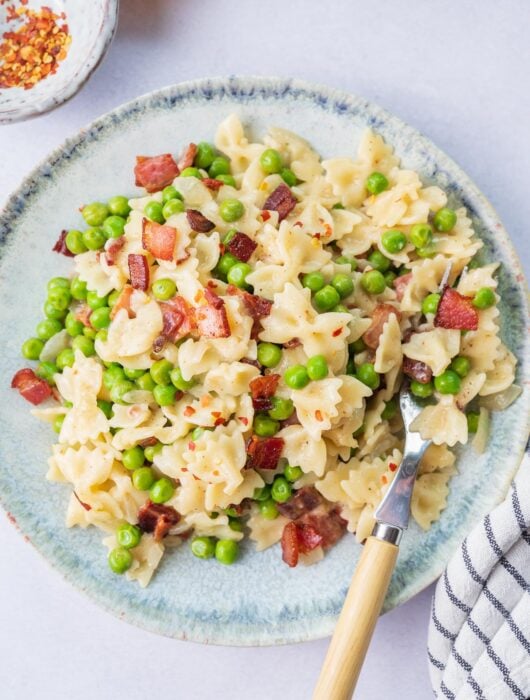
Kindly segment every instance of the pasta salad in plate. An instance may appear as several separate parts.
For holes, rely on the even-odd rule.
[[[147,192],[139,198],[115,197],[81,207],[86,230],[63,230],[53,249],[73,259],[73,276],[50,279],[43,320],[21,350],[25,358],[39,363],[16,372],[11,386],[36,407],[31,412],[51,424],[58,436],[49,459],[48,480],[70,484],[66,526],[102,528],[111,570],[147,586],[166,549],[187,542],[196,557],[231,564],[238,558],[238,542],[248,535],[259,551],[281,541],[282,557],[288,566],[314,563],[349,530],[361,542],[371,533],[374,512],[400,463],[403,435],[396,394],[404,378],[424,406],[413,427],[432,443],[423,457],[412,500],[412,516],[424,530],[441,516],[456,469],[452,447],[471,441],[477,452],[486,449],[490,411],[503,409],[516,399],[515,357],[499,338],[495,263],[482,266],[474,259],[481,247],[464,208],[452,209],[442,188],[424,185],[415,171],[402,169],[390,146],[372,131],[365,131],[356,160],[344,156],[322,160],[301,137],[280,128],[270,128],[262,142],[249,141],[237,116],[231,114],[218,128],[214,143],[189,144],[178,160],[170,153],[136,157],[135,183]]]

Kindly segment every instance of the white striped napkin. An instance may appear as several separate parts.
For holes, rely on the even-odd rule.
[[[428,636],[428,651],[431,680],[436,697],[458,700],[477,698],[487,700],[528,700],[530,696],[530,454],[527,453],[505,501],[493,510],[468,536],[450,562],[435,590]]]

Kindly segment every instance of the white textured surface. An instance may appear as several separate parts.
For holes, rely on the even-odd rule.
[[[391,0],[367,4],[356,0],[331,0],[326,4],[312,0],[248,0],[244,3],[226,0],[179,0],[123,0],[117,37],[105,62],[79,96],[55,112],[29,123],[0,127],[0,200],[4,199],[36,162],[66,137],[103,112],[136,95],[172,82],[209,75],[237,73],[293,76],[354,91],[376,101],[424,132],[456,159],[492,201],[530,272],[527,224],[530,217],[527,174],[530,163],[530,92],[526,89],[530,50],[526,29],[530,16],[530,6],[525,0],[438,2]],[[277,697],[300,700],[308,699],[326,648],[325,641],[274,649],[236,649],[203,647],[159,638],[128,626],[102,612],[63,583],[22,539],[0,512],[0,686],[5,700],[126,699],[165,696],[168,692],[179,700],[266,700]],[[431,697],[425,652],[430,596],[430,590],[381,619],[356,695],[363,700],[399,699],[416,700]]]

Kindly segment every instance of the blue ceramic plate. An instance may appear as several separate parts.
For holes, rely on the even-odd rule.
[[[29,416],[29,406],[7,387],[13,374],[23,364],[19,354],[22,341],[31,334],[39,318],[48,277],[69,271],[69,261],[50,251],[60,229],[79,225],[77,209],[83,203],[134,190],[132,183],[135,154],[176,151],[190,141],[211,140],[218,123],[233,111],[258,135],[269,125],[282,126],[306,137],[323,156],[354,155],[363,130],[370,125],[392,144],[405,165],[448,191],[453,205],[466,205],[485,244],[484,259],[501,261],[502,337],[519,359],[518,382],[523,385],[529,371],[525,285],[517,257],[492,207],[458,166],[416,131],[378,107],[358,97],[293,81],[259,78],[204,80],[178,85],[144,96],[106,115],[60,147],[34,171],[11,198],[0,220],[1,255],[0,278],[2,396],[0,400],[0,421],[4,432],[0,452],[0,499],[21,530],[64,577],[112,613],[149,630],[182,639],[231,645],[263,645],[302,641],[322,637],[332,632],[360,549],[348,535],[314,567],[290,569],[282,563],[278,546],[257,554],[249,544],[234,567],[195,560],[186,546],[167,555],[149,587],[144,589],[109,572],[99,530],[65,529],[64,516],[70,489],[45,481],[46,463],[53,437],[48,427]],[[473,525],[503,497],[520,460],[526,438],[530,391],[526,391],[505,413],[495,415],[488,453],[481,456],[463,449],[458,462],[459,474],[452,480],[449,503],[440,520],[426,535],[413,525],[406,534],[386,603],[387,610],[411,598],[439,575],[453,551]]]

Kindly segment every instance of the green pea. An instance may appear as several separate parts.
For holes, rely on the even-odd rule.
[[[188,167],[184,169],[183,169],[181,173],[180,174],[181,177],[194,177],[200,180],[202,179],[202,175],[198,168],[194,167]]]
[[[432,293],[425,297],[422,302],[422,312],[424,315],[431,314],[436,314],[440,300],[441,296],[439,293]]]
[[[232,175],[228,174],[220,174],[216,176],[216,179],[220,181],[226,185],[236,188],[236,183],[235,179]]]
[[[270,499],[270,492],[271,490],[269,484],[264,486],[256,489],[253,494],[253,498],[255,501],[262,502]]]
[[[324,312],[329,311],[335,307],[340,301],[340,296],[337,290],[332,285],[325,285],[323,288],[314,294],[313,301],[316,308],[319,312]]]
[[[195,379],[185,380],[179,367],[175,367],[170,373],[170,380],[176,389],[180,391],[186,392],[190,390],[197,383]]]
[[[371,265],[374,269],[384,273],[388,271],[391,265],[391,261],[378,250],[374,250],[367,258]]]
[[[147,371],[141,376],[135,380],[137,386],[140,390],[149,391],[153,391],[156,384],[152,378],[149,371]]]
[[[87,248],[83,240],[83,233],[78,230],[69,230],[65,238],[65,242],[66,246],[71,253],[75,255],[81,254],[87,251]]]
[[[316,355],[311,357],[307,360],[306,367],[308,375],[311,380],[320,380],[325,378],[328,376],[329,370],[328,365],[326,359],[323,355]]]
[[[57,365],[52,362],[47,361],[39,363],[35,370],[36,375],[46,381],[51,385],[55,385],[54,375],[59,372]]]
[[[109,209],[106,204],[99,202],[94,202],[87,205],[82,208],[81,213],[88,226],[94,227],[101,226],[106,218],[109,216]]]
[[[107,238],[118,238],[123,235],[126,221],[123,217],[116,215],[112,215],[107,217],[103,223],[102,229]]]
[[[437,391],[442,394],[455,394],[459,393],[461,386],[461,380],[458,374],[452,370],[446,370],[440,375],[434,378],[434,386]]]
[[[227,278],[228,273],[233,266],[239,263],[239,260],[231,253],[227,252],[222,255],[219,260],[216,269],[217,273],[223,278]]]
[[[263,366],[268,368],[272,368],[278,365],[282,357],[282,350],[280,346],[266,342],[258,343],[257,350],[257,358],[259,363]]]
[[[131,382],[124,380],[117,380],[112,386],[110,390],[110,397],[114,404],[115,403],[122,404],[126,403],[123,397],[135,388],[135,385]]]
[[[380,294],[386,289],[386,282],[382,273],[378,270],[371,270],[363,273],[361,277],[361,286],[370,294]]]
[[[67,278],[63,277],[55,277],[50,279],[47,285],[48,293],[52,290],[57,288],[61,288],[65,289],[69,291],[70,289],[70,282]]]
[[[62,310],[66,310],[70,304],[72,299],[70,291],[71,290],[59,287],[58,287],[49,291],[48,296],[48,301],[56,308]]]
[[[496,303],[496,299],[494,291],[490,288],[484,287],[478,290],[475,295],[472,302],[475,307],[479,309],[484,309],[488,308],[492,306]]]
[[[279,422],[271,418],[267,415],[261,414],[255,414],[253,425],[253,430],[255,434],[261,437],[270,437],[276,434],[280,428]]]
[[[214,146],[207,142],[202,141],[197,146],[197,150],[194,161],[195,166],[202,169],[207,170],[212,164],[216,156],[216,151]]]
[[[332,207],[333,210],[343,210],[345,209],[344,205],[340,202],[336,202]]]
[[[389,253],[394,254],[398,253],[405,248],[407,241],[405,234],[400,231],[396,230],[390,230],[383,233],[381,241],[383,246]]]
[[[51,319],[45,319],[38,324],[36,328],[36,334],[39,339],[43,341],[47,341],[57,333],[61,331],[63,327],[62,321]]]
[[[397,276],[393,271],[389,271],[385,273],[384,274],[385,283],[389,288],[393,287],[394,280],[398,277]]]
[[[110,315],[111,311],[109,307],[102,307],[95,310],[91,313],[90,322],[94,329],[101,330],[107,328],[110,324]]]
[[[466,417],[467,421],[468,431],[470,433],[477,433],[480,415],[478,412],[469,412]]]
[[[380,383],[380,378],[379,374],[375,370],[373,363],[362,363],[357,369],[357,377],[360,381],[373,390],[375,390],[379,387]]]
[[[162,191],[162,201],[164,204],[170,201],[175,199],[179,200],[183,200],[183,197],[181,193],[177,191],[173,184],[165,187]]]
[[[239,532],[243,532],[244,526],[243,528],[243,523],[237,518],[231,518],[233,517],[229,518],[229,527],[234,531]]]
[[[238,262],[231,266],[228,272],[227,277],[228,282],[239,288],[245,289],[249,287],[246,282],[247,275],[251,273],[252,269],[247,263],[242,262]]]
[[[414,245],[415,248],[423,248],[431,244],[432,240],[432,231],[431,227],[427,224],[417,223],[419,224],[414,224],[411,228],[409,235],[410,242]]]
[[[22,354],[26,359],[31,360],[38,360],[42,351],[44,344],[43,340],[39,335],[39,338],[31,338],[25,341],[22,346]],[[40,326],[45,322],[41,322]]]
[[[155,476],[153,470],[149,467],[141,467],[135,470],[132,475],[132,482],[134,486],[137,490],[144,491],[148,491],[152,486],[155,481]]]
[[[343,273],[339,273],[334,276],[331,281],[331,285],[336,289],[342,299],[347,297],[353,292],[354,286],[353,281],[351,277]]]
[[[479,268],[481,265],[481,263],[476,259],[471,259],[467,266],[469,270]]]
[[[419,398],[426,398],[432,395],[434,388],[432,382],[422,383],[416,380],[412,380],[410,383],[410,387],[411,393]]]
[[[190,548],[192,552],[197,558],[204,559],[209,559],[213,557],[215,553],[215,542],[211,537],[201,536],[192,539]]]
[[[84,324],[76,318],[73,312],[69,312],[65,319],[65,328],[70,336],[75,337],[82,334],[84,328]]]
[[[350,313],[350,311],[347,307],[342,304],[339,304],[333,308],[332,311],[336,313]]]
[[[151,366],[150,371],[151,376],[156,384],[166,385],[170,383],[170,373],[173,368],[172,363],[165,359],[161,359],[156,362]]]
[[[88,250],[99,250],[105,245],[106,238],[105,234],[102,229],[98,228],[89,228],[83,232],[83,240],[84,244]]]
[[[292,487],[285,477],[281,476],[277,476],[274,481],[271,488],[271,495],[273,500],[278,503],[283,503],[287,501],[291,497],[292,491]]]
[[[436,253],[436,248],[433,242],[423,247],[416,249],[416,253],[419,257],[424,259],[427,258],[433,258]]]
[[[107,306],[108,299],[108,295],[103,297],[98,296],[95,291],[87,291],[87,303],[90,308],[94,310],[102,307]]]
[[[163,213],[163,205],[156,201],[150,201],[145,205],[144,209],[144,213],[148,218],[157,223],[163,224],[165,220]]]
[[[72,349],[81,351],[87,358],[95,354],[94,341],[90,338],[83,335],[75,337],[72,341]]]
[[[310,289],[314,293],[320,291],[325,285],[325,279],[323,275],[319,272],[311,272],[303,275],[302,279],[302,283],[303,287]]]
[[[349,264],[352,271],[356,270],[357,266],[357,261],[353,258],[352,258],[345,256],[339,256],[335,261],[336,264]]]
[[[260,157],[260,164],[262,169],[264,173],[269,174],[279,173],[282,168],[283,163],[281,155],[276,149],[269,148],[262,153]]]
[[[134,381],[138,379],[144,375],[146,373],[145,370],[139,369],[132,369],[124,368],[123,371],[126,378],[132,381]]]
[[[86,282],[82,281],[78,277],[74,277],[71,282],[70,287],[70,292],[73,299],[78,300],[84,301],[87,296],[87,287]]]
[[[56,363],[59,370],[63,370],[66,367],[72,367],[74,363],[75,359],[73,350],[70,348],[66,348],[60,352],[56,359]]]
[[[154,457],[162,451],[163,447],[163,443],[157,443],[154,445],[147,446],[144,450],[144,454],[146,459],[150,462],[154,462]]]
[[[130,568],[133,562],[133,557],[130,551],[123,547],[116,547],[108,554],[108,562],[112,571],[117,574],[123,574]]]
[[[469,358],[464,356],[456,356],[452,361],[450,365],[450,369],[454,371],[459,377],[464,378],[469,372],[471,367],[471,363]]]
[[[103,412],[106,418],[110,420],[113,416],[113,412],[112,403],[108,401],[102,399],[98,399],[97,404],[98,408]]]
[[[177,389],[171,384],[165,385],[158,384],[154,387],[153,392],[153,396],[156,402],[160,406],[167,406],[172,405],[175,401],[175,397]]]
[[[102,329],[98,331],[97,331],[96,335],[94,339],[95,341],[99,341],[103,343],[107,342],[108,338],[108,333],[107,329]]]
[[[155,503],[164,503],[171,499],[174,494],[175,489],[173,484],[167,477],[163,477],[154,482],[150,490],[150,498]]]
[[[296,175],[291,169],[287,168],[282,168],[280,171],[280,175],[284,182],[290,187],[292,187],[296,185],[298,181]]]
[[[116,531],[116,538],[119,545],[124,548],[129,549],[136,547],[140,543],[141,535],[142,534],[140,528],[134,525],[126,523],[119,526]]]
[[[457,221],[457,216],[454,210],[444,207],[436,212],[434,216],[433,221],[435,228],[439,231],[443,232],[447,232],[453,229]]]
[[[283,377],[286,385],[293,389],[302,389],[309,383],[310,379],[306,368],[302,365],[294,365],[286,369]]]
[[[107,299],[107,303],[109,307],[113,307],[117,302],[121,295],[121,290],[114,290],[108,295]]]
[[[222,219],[226,222],[234,222],[241,218],[244,214],[245,208],[242,202],[236,199],[230,198],[221,202],[219,209],[219,213]]]
[[[225,175],[230,174],[231,169],[230,162],[226,158],[218,156],[213,161],[208,171],[210,177],[215,179],[220,175]]]
[[[198,425],[191,433],[191,438],[194,442],[195,441],[201,438],[205,433],[205,429],[199,426]]]
[[[385,407],[380,415],[383,420],[390,420],[397,414],[398,407],[396,399],[392,399],[385,403]]]
[[[181,213],[185,210],[185,205],[181,200],[177,199],[171,199],[163,206],[162,211],[162,215],[165,220],[169,219],[173,215]]]
[[[287,420],[291,416],[294,411],[294,405],[292,399],[287,399],[277,396],[271,397],[272,408],[268,412],[270,417],[276,420]]]
[[[363,340],[362,337],[360,337],[349,345],[349,349],[354,353],[360,353],[366,350],[366,345]]]
[[[215,546],[215,558],[221,563],[225,565],[230,565],[234,563],[237,558],[239,550],[238,544],[236,541],[227,539],[219,539]]]
[[[259,506],[260,515],[264,518],[268,520],[272,520],[276,518],[279,514],[277,506],[275,502],[272,498],[266,498],[268,499],[259,502]]]
[[[53,431],[59,434],[61,431],[62,425],[64,421],[65,417],[65,415],[64,414],[60,414],[55,417],[52,424]]]
[[[365,187],[371,194],[375,195],[379,194],[384,191],[389,187],[389,183],[387,178],[380,172],[375,171],[369,175],[365,182]]]
[[[43,308],[46,317],[51,319],[58,320],[63,320],[68,313],[68,309],[59,309],[53,305],[50,301],[46,301]]]
[[[137,445],[137,446],[124,450],[122,454],[122,460],[123,466],[127,469],[132,471],[141,467],[144,465],[144,452],[141,446]]]
[[[292,483],[300,479],[303,475],[302,469],[298,466],[294,466],[287,464],[284,470],[284,475],[287,480]]]
[[[153,295],[158,299],[164,301],[169,299],[173,297],[176,293],[176,285],[174,281],[168,278],[163,278],[155,281],[152,286]]]
[[[124,196],[114,196],[108,200],[108,209],[111,214],[120,216],[125,218],[130,214],[131,208],[128,203],[128,198]]]
[[[125,380],[124,368],[117,364],[111,364],[103,373],[103,383],[106,388],[110,390],[116,382],[120,382]]]

